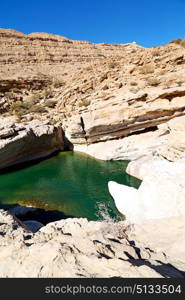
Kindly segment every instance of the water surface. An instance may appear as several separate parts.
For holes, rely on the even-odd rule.
[[[97,160],[83,154],[70,152],[64,152],[53,157],[33,165],[18,170],[18,169],[5,174],[0,175],[0,204],[5,205],[11,205],[16,204],[23,205],[27,205],[48,210],[56,210],[64,213],[65,216],[80,217],[85,217],[91,220],[96,220],[109,217],[116,219],[121,218],[108,191],[108,181],[111,180],[138,188],[140,181],[126,174],[125,170],[128,162],[118,161],[105,161]]]

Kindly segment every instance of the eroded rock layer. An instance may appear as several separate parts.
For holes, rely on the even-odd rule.
[[[26,35],[13,30],[5,30],[1,29],[0,34],[1,55],[0,60],[0,111],[2,116],[17,115],[20,119],[20,123],[34,119],[50,120],[51,124],[61,123],[67,137],[77,150],[83,151],[93,155],[95,151],[100,159],[125,159],[128,145],[133,140],[141,140],[148,136],[151,141],[151,149],[157,149],[156,142],[160,140],[161,135],[166,135],[168,128],[164,131],[158,131],[159,126],[185,114],[185,50],[184,45],[175,41],[166,45],[147,49],[132,43],[118,45],[114,44],[97,44],[81,41],[73,41],[61,36],[43,33],[37,33]],[[120,148],[112,154],[101,150],[101,143],[112,141]],[[128,153],[127,157],[132,159],[139,156],[134,154],[134,146]],[[91,150],[93,146],[101,152]]]
[[[17,164],[34,160],[48,156],[55,152],[63,150],[65,146],[64,143],[63,131],[62,131],[61,127],[56,127],[52,125],[47,124],[48,122],[33,121],[26,123],[18,123],[16,118],[9,117],[11,118],[4,118],[0,120],[0,169],[12,166]]]

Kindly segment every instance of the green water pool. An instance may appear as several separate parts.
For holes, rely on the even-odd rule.
[[[6,205],[11,206],[16,204],[36,207],[51,211],[54,210],[64,213],[65,217],[85,217],[90,220],[97,220],[111,217],[117,220],[121,218],[108,191],[108,181],[111,180],[138,188],[140,181],[126,174],[125,170],[128,162],[120,161],[103,161],[94,159],[86,155],[80,153],[68,152],[63,152],[53,157],[30,166],[19,169],[11,170],[11,172],[0,175],[0,206]]]

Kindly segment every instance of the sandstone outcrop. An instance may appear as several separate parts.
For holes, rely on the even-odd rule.
[[[74,150],[84,152],[90,155],[99,159],[108,160],[134,160],[146,156],[151,158],[154,157],[163,159],[164,158],[170,161],[175,161],[181,159],[185,157],[185,138],[184,133],[185,119],[184,115],[180,117],[177,117],[170,120],[157,126],[154,130],[147,132],[136,133],[127,137],[114,140],[110,140],[103,142],[95,143],[87,145],[74,145]]]
[[[2,169],[10,166],[40,158],[46,157],[55,152],[64,149],[64,143],[63,132],[61,127],[56,127],[52,125],[47,124],[47,122],[36,121],[32,121],[25,124],[23,123],[18,123],[15,118],[11,118],[6,118],[0,119],[0,169]]]
[[[74,145],[78,151],[79,148],[82,151],[90,145],[102,142],[120,139],[130,138],[134,135],[141,137],[146,133],[153,135],[160,125],[167,122],[173,118],[185,115],[185,85],[184,76],[182,72],[184,68],[184,56],[185,52],[184,48],[177,48],[175,44],[170,44],[154,49],[136,48],[124,57],[120,57],[118,62],[114,61],[115,67],[109,69],[107,64],[102,62],[96,63],[96,72],[94,69],[87,71],[84,70],[83,74],[78,73],[78,78],[71,80],[71,84],[65,95],[65,89],[61,94],[61,99],[57,105],[57,109],[65,112],[67,120],[64,124],[65,131],[68,138]],[[81,92],[82,76],[83,76],[88,91]],[[172,60],[166,58],[172,58],[176,55],[182,59],[179,65]],[[93,84],[90,87],[90,81],[87,76],[85,80],[85,74],[91,76]],[[102,146],[96,145],[92,147],[100,148]],[[165,131],[159,133],[164,135]],[[136,56],[139,60],[135,60]],[[104,67],[104,74],[102,71]]]
[[[80,116],[72,118],[66,131],[69,140],[74,144],[91,144],[97,142],[110,140],[127,136],[136,133],[142,133],[143,130],[148,131],[153,131],[157,129],[156,126],[169,120],[175,117],[183,115],[185,112],[185,96],[175,96],[178,95],[185,95],[185,88],[167,89],[166,94],[162,90],[158,92],[158,94],[154,96],[150,94],[150,90],[148,93],[139,93],[135,95],[126,95],[124,90],[122,97],[111,99],[109,102],[107,99],[105,107],[95,109],[92,107],[90,112],[85,112]],[[137,107],[137,102],[142,102],[138,105]]]
[[[158,125],[178,116],[184,115],[185,105],[185,79],[184,75],[185,59],[185,49],[179,44],[171,43],[163,46],[146,49],[133,43],[117,45],[113,44],[93,44],[88,42],[72,41],[66,38],[50,34],[39,33],[27,35],[11,30],[2,30],[0,32],[1,56],[0,61],[0,110],[5,114],[19,114],[24,120],[30,113],[32,118],[39,115],[44,119],[50,119],[54,121],[62,121],[67,135],[73,144],[90,144],[125,137],[136,133],[140,135],[144,131],[153,132]]]
[[[74,41],[62,36],[45,33],[34,33],[27,35],[15,30],[5,29],[0,29],[0,47],[1,51],[0,64],[0,77],[4,79],[30,78],[36,75],[49,75],[55,78],[64,78],[68,72],[73,73],[80,68],[82,64],[85,65],[89,62],[99,61],[113,56],[117,56],[121,55],[121,51],[125,50],[125,45],[103,44],[95,44],[85,41]],[[139,48],[139,46],[132,44],[133,49]]]
[[[156,251],[130,238],[128,234],[129,230],[125,228],[124,222],[115,223],[109,222],[89,222],[85,219],[69,219],[47,224],[35,233],[29,232],[16,218],[1,210],[0,213],[0,277],[58,277],[62,278],[67,277],[116,277],[157,277],[170,277],[184,278],[184,266],[182,260],[176,260],[176,267],[171,263],[172,259],[160,251]]]

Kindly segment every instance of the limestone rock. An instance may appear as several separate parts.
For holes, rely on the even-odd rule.
[[[167,122],[161,124],[147,132],[136,133],[124,138],[113,140],[108,140],[104,142],[94,143],[92,144],[74,145],[74,150],[87,153],[88,154],[99,159],[108,160],[134,160],[138,159],[142,157],[149,156],[153,159],[158,158],[162,159],[164,158],[170,161],[175,161],[184,157],[185,157],[185,137],[183,133],[185,124],[185,116],[174,118]]]
[[[148,131],[153,131],[157,125],[158,125],[183,114],[185,108],[185,104],[180,98],[178,107],[173,107],[173,102],[163,105],[164,91],[158,91],[157,99],[155,94],[154,96],[150,90],[148,94],[139,92],[135,95],[126,95],[123,90],[122,100],[118,96],[114,98],[115,107],[113,105],[113,101],[106,101],[106,106],[94,109],[91,107],[90,111],[81,114],[81,119],[83,120],[84,140],[78,139],[78,128],[75,123],[76,116],[72,117],[71,122],[68,128],[68,136],[70,141],[75,144],[89,144],[97,142],[120,138],[136,133],[142,133],[143,130]],[[173,95],[180,94],[183,92],[183,96],[185,93],[185,89],[180,88],[175,90],[170,89],[166,92],[165,96],[173,99]],[[142,104],[139,108],[133,107],[132,103],[139,102],[142,100]]]
[[[138,190],[134,190],[135,196],[133,193],[133,188],[115,183],[109,184],[109,190],[115,201],[116,205],[121,212],[121,213],[126,215],[126,219],[131,222],[141,223],[141,222],[154,219],[158,219],[182,216],[185,216],[185,184],[184,180],[185,174],[185,160],[181,160],[172,163],[165,160],[150,160],[142,158],[132,162],[128,165],[127,169],[131,175],[135,176],[143,180]]]
[[[171,264],[171,260],[161,252],[154,251],[132,239],[129,238],[130,230],[126,228],[124,222],[112,223],[114,222],[89,222],[85,219],[71,219],[63,220],[48,224],[35,233],[31,233],[25,229],[10,215],[1,210],[0,215],[0,277],[58,277],[62,278],[67,277],[113,277],[117,276],[122,277],[158,277],[172,277],[183,278],[184,276],[181,270],[182,263],[179,259],[175,263],[179,265],[180,271]]]
[[[185,221],[184,216],[180,216],[176,217],[166,218],[162,219],[153,221],[152,220],[139,224],[132,226],[132,229],[130,233],[130,238],[133,237],[133,239],[138,241],[138,243],[148,245],[152,249],[158,252],[162,252],[172,258],[174,266],[178,266],[178,261],[181,261],[181,269],[184,273],[185,269],[184,253],[185,241]]]
[[[15,123],[12,125],[16,134],[13,136],[7,136],[0,140],[0,169],[14,165],[23,162],[45,157],[59,150],[64,150],[64,142],[62,129],[59,126],[58,128],[52,125],[47,125],[40,121],[41,122],[33,123],[31,122],[27,124],[22,128],[17,124]],[[5,123],[6,130],[12,130],[12,129],[9,125]],[[3,121],[0,122],[3,123]]]
[[[124,138],[134,134],[142,136],[146,131],[152,133],[157,126],[174,118],[185,114],[185,79],[184,75],[185,59],[185,51],[183,47],[174,43],[155,48],[147,49],[132,43],[118,45],[104,44],[96,44],[80,41],[73,41],[61,36],[43,33],[39,33],[28,35],[12,30],[0,29],[1,56],[0,61],[0,100],[2,104],[1,110],[7,114],[20,113],[21,118],[33,119],[41,115],[42,119],[50,119],[54,122],[62,120],[63,124],[70,142],[76,145],[80,144],[85,145],[110,140]],[[7,44],[10,51],[7,55]],[[104,90],[104,86],[109,88]],[[56,105],[51,106],[51,102]]]
[[[133,222],[141,218],[141,215],[140,202],[138,198],[138,193],[136,188],[131,187],[124,185],[111,181],[108,182],[108,187],[109,191],[115,202],[116,208],[117,206],[118,211],[125,215],[126,215],[126,220]]]
[[[0,132],[0,138],[2,139],[3,138],[7,138],[13,136],[15,132],[14,131],[12,128],[8,128],[10,129],[5,129]]]

